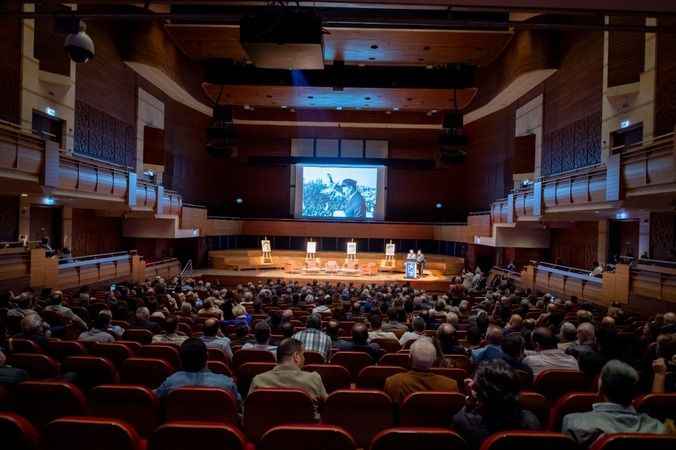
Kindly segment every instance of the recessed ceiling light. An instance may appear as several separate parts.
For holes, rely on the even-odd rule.
[[[286,109],[287,107],[287,105],[282,105],[281,107],[282,109]]]
[[[426,65],[426,69],[433,69],[433,65]]]
[[[25,198],[29,196],[27,193],[22,193],[19,195],[23,198]]]
[[[374,44],[372,46],[371,44],[371,49],[378,49],[378,45]]]
[[[389,109],[388,111],[387,109],[386,114],[390,115],[392,113]]]
[[[395,107],[394,106],[393,111],[399,111],[399,107]]]
[[[342,106],[338,106],[337,105],[336,110],[341,110],[344,108]]]

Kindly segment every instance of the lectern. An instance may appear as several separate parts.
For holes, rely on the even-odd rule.
[[[418,268],[417,261],[414,259],[407,259],[404,263],[404,278],[409,279],[416,279],[418,274]]]

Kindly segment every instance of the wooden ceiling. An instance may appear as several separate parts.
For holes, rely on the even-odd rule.
[[[427,112],[454,109],[453,92],[434,89],[346,88],[342,91],[335,91],[329,87],[315,87],[227,85],[223,86],[217,85],[204,83],[203,87],[207,95],[215,102],[220,97],[220,104],[260,107],[279,108],[283,107],[292,108],[363,110],[394,110],[423,111]],[[469,104],[476,93],[476,88],[457,90],[458,107],[462,109]]]
[[[341,60],[348,64],[412,66],[421,66],[451,63],[469,63],[481,66],[489,64],[498,56],[509,42],[512,36],[511,32],[456,31],[393,29],[338,28],[328,28],[324,40],[324,56],[326,61]],[[166,29],[178,47],[189,57],[196,60],[217,59],[225,58],[240,61],[246,61],[247,57],[239,42],[239,27],[235,25],[187,25],[167,24]]]

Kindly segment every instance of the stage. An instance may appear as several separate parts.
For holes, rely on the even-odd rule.
[[[235,270],[217,269],[208,269],[195,270],[192,275],[207,281],[217,282],[230,286],[242,283],[255,282],[270,279],[280,279],[305,283],[315,281],[329,281],[335,283],[341,282],[359,284],[370,284],[381,285],[391,283],[409,283],[416,288],[423,289],[430,291],[447,292],[452,276],[433,273],[426,273],[423,278],[411,280],[405,279],[403,273],[395,272],[379,272],[373,275],[352,275],[337,273],[327,273],[323,272],[315,273],[290,273],[280,269]]]

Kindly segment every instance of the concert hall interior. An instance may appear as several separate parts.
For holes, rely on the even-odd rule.
[[[485,450],[553,448],[564,450],[676,449],[676,2],[653,0],[300,0],[3,0],[0,4],[0,224],[0,448],[11,450],[252,450]]]

